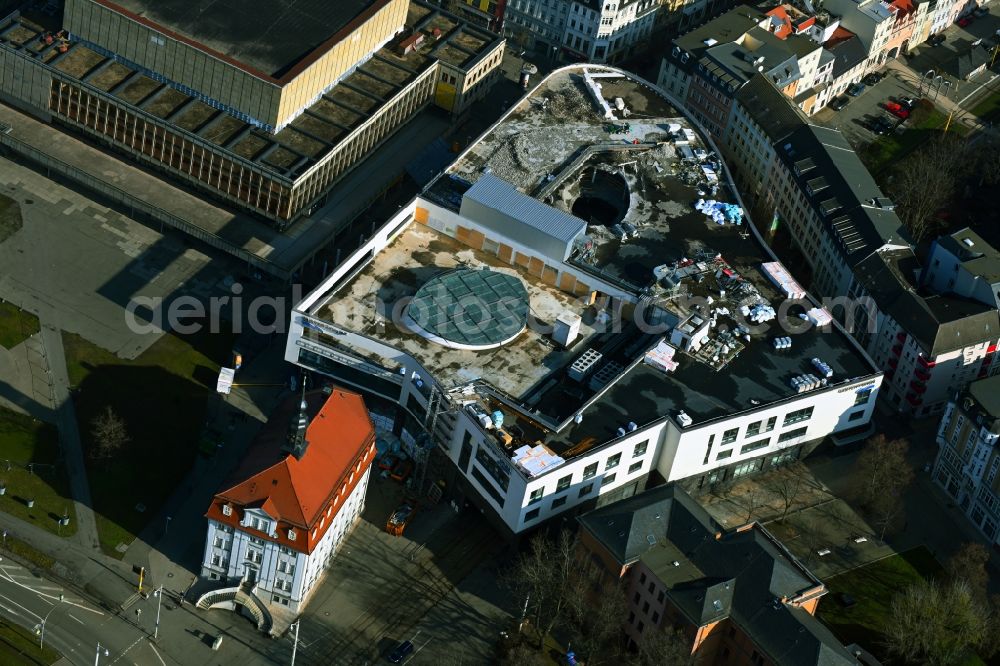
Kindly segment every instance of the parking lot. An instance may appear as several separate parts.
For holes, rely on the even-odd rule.
[[[859,150],[879,137],[870,128],[877,118],[893,118],[885,108],[886,102],[903,98],[927,99],[934,104],[938,121],[953,112],[952,127],[972,131],[980,129],[987,123],[970,112],[981,100],[1000,90],[1000,81],[996,74],[996,67],[989,69],[967,81],[958,80],[954,73],[954,61],[961,54],[972,48],[977,41],[992,46],[996,45],[996,32],[1000,27],[1000,8],[976,18],[966,28],[953,24],[942,32],[945,41],[936,46],[925,43],[912,50],[909,54],[888,62],[882,70],[884,78],[874,86],[868,86],[856,97],[848,96],[849,104],[838,112],[828,106],[813,117],[817,123],[841,130],[855,148]],[[909,123],[903,123],[895,130],[901,133],[909,129]]]

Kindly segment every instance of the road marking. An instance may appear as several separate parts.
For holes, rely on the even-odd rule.
[[[66,613],[69,617],[82,625],[86,624],[81,620],[69,613]]]
[[[49,600],[54,600],[58,601],[58,597],[38,591],[37,589],[14,580],[10,575],[3,571],[3,577],[13,584],[35,593],[40,600],[53,606],[55,602]],[[64,598],[62,602],[67,604],[103,617],[103,612],[86,607],[81,603],[68,600]]]
[[[116,663],[120,660],[137,644],[145,638],[145,636],[140,636],[127,648],[112,661],[109,663],[112,664]]]
[[[432,639],[428,639],[425,643],[415,650],[403,664],[409,664],[423,648],[430,643]],[[418,630],[418,634],[420,633]]]
[[[151,642],[150,641],[149,646],[153,651],[156,656],[162,665],[162,666],[166,666],[166,665],[164,661],[155,648]]]
[[[31,615],[41,620],[41,616],[28,609],[15,601],[4,595],[0,594],[0,598],[1,597],[11,603],[27,612]]]

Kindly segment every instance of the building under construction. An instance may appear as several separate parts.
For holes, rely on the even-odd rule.
[[[305,0],[287,11],[265,0],[222,0],[197,13],[183,0],[65,0],[58,30],[47,29],[15,12],[0,23],[0,100],[35,116],[84,135],[246,211],[284,225],[323,204],[329,188],[429,103],[458,115],[490,88],[501,61],[504,42],[496,35],[431,6],[408,0]]]

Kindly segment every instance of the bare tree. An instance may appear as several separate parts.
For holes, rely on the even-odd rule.
[[[780,497],[782,504],[782,511],[779,520],[784,521],[790,511],[798,499],[803,483],[802,477],[797,474],[781,474],[775,478],[769,487]]]
[[[945,569],[951,580],[965,582],[973,593],[978,596],[981,602],[986,602],[989,575],[986,567],[990,558],[989,550],[981,543],[968,542],[962,545],[945,563]]]
[[[903,489],[911,483],[914,477],[914,471],[906,457],[909,443],[903,439],[889,440],[881,433],[870,439],[856,461],[853,496],[861,506],[869,506],[889,492]]]
[[[106,406],[103,411],[92,420],[91,434],[93,439],[92,456],[98,459],[107,460],[112,457],[130,441],[125,422],[110,406]]]
[[[905,507],[901,496],[898,491],[892,491],[879,496],[866,507],[870,519],[879,532],[879,539],[884,541],[887,534],[897,533],[902,526],[901,522],[905,512]]]
[[[692,650],[693,641],[689,640],[681,630],[676,630],[666,627],[661,630],[646,632],[638,646],[638,653],[634,663],[638,666],[688,666],[693,663]]]
[[[553,539],[542,533],[537,534],[531,539],[527,553],[522,554],[504,576],[504,581],[519,602],[524,599],[527,607],[527,616],[539,633],[539,649],[544,643],[545,636],[564,620],[572,602],[572,580],[576,567],[576,537],[568,530],[564,529]]]
[[[744,522],[749,523],[760,505],[760,489],[755,485],[747,489],[745,493],[745,501],[744,506],[747,512],[747,516]]]
[[[945,584],[923,581],[905,589],[892,600],[892,611],[883,629],[886,639],[886,646],[891,654],[909,662],[938,666],[948,666],[960,663],[977,649],[993,640],[988,636],[991,620],[989,610],[979,602],[964,581],[955,581]]]
[[[942,226],[936,215],[956,194],[959,185],[969,168],[969,162],[965,141],[950,135],[942,135],[930,141],[893,171],[886,188],[897,205],[900,217],[915,239],[919,241],[931,235]]]
[[[591,560],[578,563],[578,573],[572,584],[570,616],[573,637],[572,644],[576,653],[582,656],[588,666],[599,666],[603,664],[619,664],[623,657],[622,628],[627,612],[625,591],[620,580],[608,574]]]

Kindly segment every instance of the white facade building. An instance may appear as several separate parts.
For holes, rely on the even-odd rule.
[[[653,87],[617,69],[571,66],[553,73],[539,86],[548,100],[573,100],[575,117],[571,126],[534,124],[550,111],[532,99],[523,100],[410,205],[403,208],[294,309],[285,359],[395,405],[407,428],[422,428],[453,465],[443,482],[460,490],[508,533],[520,533],[555,515],[630,495],[643,488],[649,476],[694,485],[710,484],[797,459],[828,434],[864,428],[870,418],[882,376],[858,345],[833,322],[817,328],[798,317],[739,323],[741,308],[783,309],[782,292],[761,275],[761,264],[775,260],[747,226],[719,225],[691,208],[666,217],[644,206],[644,196],[676,197],[677,184],[666,168],[686,149],[706,160],[698,171],[724,180],[719,196],[736,196],[723,163],[707,161],[716,148]],[[636,161],[629,171],[618,170],[594,147],[606,141],[607,108],[618,108],[613,98],[597,103],[589,81],[598,80],[628,109],[642,103],[652,129],[672,125],[677,148],[654,160],[623,147],[616,159]],[[418,317],[421,329],[437,327],[437,342],[405,325],[414,303],[428,303],[424,288],[432,283],[468,300],[439,302],[441,317]],[[440,344],[452,335],[507,339],[504,328],[522,326],[517,313],[528,310],[532,318],[522,333],[499,349],[472,352],[468,345]],[[664,257],[693,242],[692,256],[637,272],[626,257],[636,247],[645,256]],[[489,306],[511,276],[524,286],[527,300],[507,300],[500,317]],[[582,322],[573,340],[556,344],[546,323],[571,315]],[[678,297],[696,285],[713,293],[709,310]],[[697,339],[677,333],[696,315],[713,321]],[[531,171],[511,171],[504,161],[511,150]],[[585,221],[569,212],[614,217]],[[544,185],[536,200],[521,191]],[[490,208],[466,205],[471,200],[492,202]],[[466,320],[459,305],[479,314]],[[794,308],[815,308],[807,298]],[[822,380],[813,375],[829,363]],[[593,154],[584,164],[576,156]]]
[[[1000,544],[1000,447],[997,442],[1000,437],[1000,378],[992,377],[971,383],[967,390],[956,395],[945,410],[937,436],[937,443],[940,449],[934,465],[933,478],[949,495],[990,544]]]
[[[260,629],[275,608],[283,608],[292,614],[300,612],[341,543],[359,519],[365,503],[371,463],[375,454],[373,425],[360,395],[336,389],[306,394],[301,400],[291,399],[278,409],[253,443],[231,483],[216,495],[207,513],[208,525],[201,575],[214,588],[198,601],[201,608],[247,606],[258,618]]]

